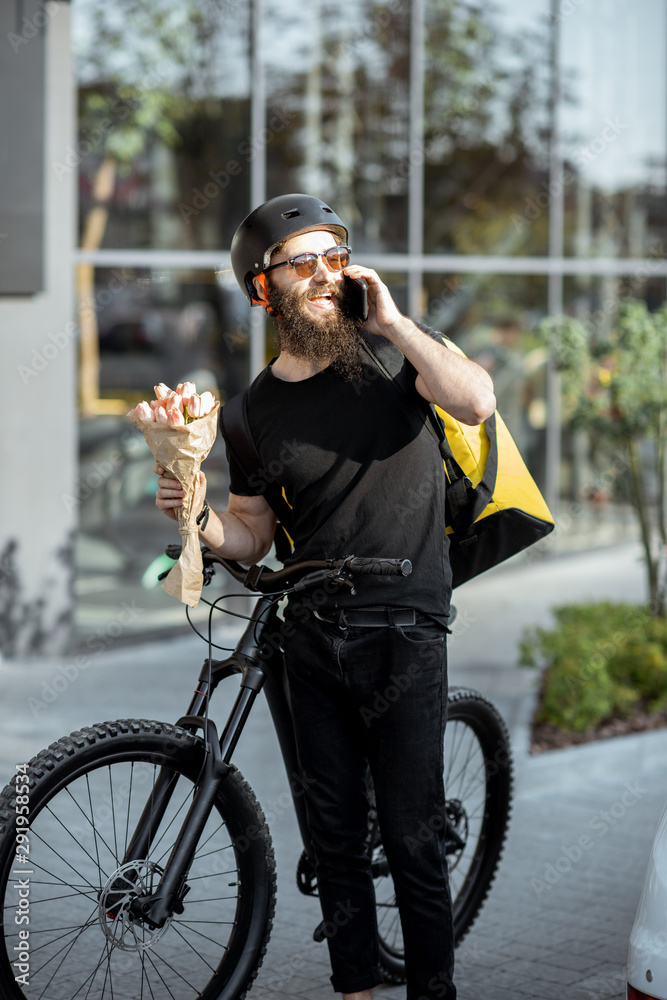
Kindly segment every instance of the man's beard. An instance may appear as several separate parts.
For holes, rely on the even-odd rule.
[[[305,293],[296,287],[280,290],[269,285],[268,289],[270,309],[276,324],[281,349],[296,357],[318,362],[328,362],[332,369],[348,380],[360,377],[362,372],[361,332],[356,321],[345,315],[340,308],[340,299],[335,283],[313,289]],[[314,318],[306,312],[305,299],[319,296],[330,293],[337,307],[319,319]]]

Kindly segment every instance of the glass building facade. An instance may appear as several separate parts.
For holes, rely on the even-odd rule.
[[[104,593],[105,579],[144,570],[171,528],[156,523],[150,465],[119,415],[150,392],[155,381],[177,382],[192,374],[227,397],[240,390],[274,352],[261,310],[249,310],[230,270],[229,247],[235,227],[252,208],[273,195],[299,190],[322,196],[348,222],[355,261],[377,268],[403,311],[445,333],[493,373],[501,411],[540,486],[563,516],[561,540],[610,541],[632,521],[614,489],[602,505],[592,502],[597,472],[587,437],[561,426],[558,385],[536,331],[543,317],[567,312],[590,325],[610,323],[619,299],[629,293],[656,308],[667,296],[667,0],[477,0],[313,0],[306,5],[290,0],[121,0],[113,5],[73,0],[74,41],[79,93],[80,135],[71,159],[80,175],[79,319],[82,332],[82,490],[90,468],[113,466],[113,472],[82,506],[81,594]],[[219,462],[206,463],[214,499],[225,504],[227,483],[223,449],[216,445]]]

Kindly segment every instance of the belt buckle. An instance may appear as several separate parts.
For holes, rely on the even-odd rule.
[[[342,609],[338,614],[338,618],[335,617],[331,619],[322,616],[317,609],[313,609],[313,614],[317,619],[327,624],[331,624],[336,626],[342,630],[346,631],[349,627],[344,617],[344,612]]]

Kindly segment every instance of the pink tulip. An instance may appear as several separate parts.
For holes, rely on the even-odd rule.
[[[138,418],[151,422],[155,420],[155,416],[154,411],[146,401],[141,401],[135,408],[135,413]]]
[[[174,392],[164,383],[160,383],[154,387],[155,395],[158,400],[164,400]]]
[[[160,406],[155,410],[155,418],[158,425],[167,425],[168,421],[168,417],[167,412],[164,407]]]
[[[182,396],[184,403],[196,393],[196,385],[192,382],[189,381],[184,383],[179,383],[176,391]]]
[[[150,406],[153,411],[156,411],[161,405],[161,401],[154,399],[150,401]]]
[[[210,412],[215,406],[215,399],[210,391],[206,391],[200,395],[200,416],[204,416]]]
[[[199,417],[201,414],[201,397],[195,393],[187,402],[187,411],[189,416],[194,419]]]
[[[167,411],[168,426],[173,427],[184,426],[185,422],[183,413],[178,408],[172,408]]]
[[[182,413],[183,411],[183,403],[182,398],[178,393],[173,393],[163,402],[167,411],[178,410]]]

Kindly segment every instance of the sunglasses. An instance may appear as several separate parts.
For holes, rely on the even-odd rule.
[[[282,262],[268,266],[264,269],[264,273],[289,264],[300,278],[312,277],[317,270],[319,258],[323,258],[328,269],[333,272],[338,272],[348,266],[350,259],[351,247],[347,245],[336,245],[321,253],[308,252],[302,253]]]

